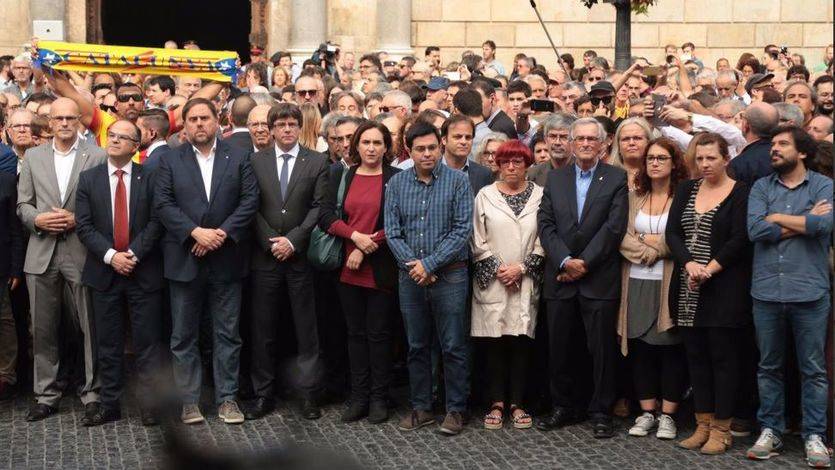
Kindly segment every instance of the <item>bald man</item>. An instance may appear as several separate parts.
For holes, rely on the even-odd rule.
[[[268,122],[268,114],[272,106],[270,105],[256,105],[250,112],[247,118],[247,128],[249,131],[253,146],[253,151],[256,152],[267,148],[273,145],[273,139]]]
[[[731,176],[736,180],[744,182],[750,186],[759,178],[769,175],[774,171],[771,164],[771,134],[779,123],[779,114],[776,108],[770,104],[762,102],[754,102],[745,109],[740,115],[739,127],[748,143],[744,148],[730,163]]]
[[[229,111],[229,121],[233,129],[223,136],[223,140],[232,145],[250,151],[253,149],[253,143],[247,125],[247,121],[250,111],[256,107],[256,101],[248,95],[244,94],[237,97],[233,101]]]
[[[30,298],[33,339],[35,404],[29,410],[27,421],[42,420],[57,412],[63,391],[55,384],[61,360],[59,347],[60,337],[74,334],[71,330],[60,331],[62,302],[68,302],[63,311],[73,314],[82,336],[79,341],[84,351],[84,384],[79,390],[81,400],[85,407],[84,423],[88,422],[99,410],[98,382],[95,372],[96,354],[88,292],[81,279],[87,252],[77,235],[75,213],[76,187],[80,172],[104,162],[105,158],[103,150],[79,139],[77,128],[80,111],[75,102],[67,98],[59,98],[51,105],[50,124],[54,137],[51,143],[32,148],[26,151],[22,164],[18,187],[17,214],[30,233],[24,267]]]

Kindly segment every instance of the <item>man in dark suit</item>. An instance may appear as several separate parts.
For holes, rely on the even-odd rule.
[[[122,419],[119,403],[122,392],[122,363],[125,329],[123,323],[125,305],[129,306],[133,348],[136,353],[138,396],[142,401],[153,394],[161,357],[162,313],[162,265],[157,244],[163,229],[153,210],[153,171],[130,161],[140,142],[140,129],[128,120],[118,120],[108,129],[107,162],[80,173],[76,202],[77,232],[88,253],[81,280],[90,287],[98,352],[97,366],[101,385],[99,411],[84,425],[95,426]],[[143,425],[156,425],[156,418],[148,411],[148,405],[143,402],[142,421]]]
[[[442,163],[454,169],[467,173],[473,197],[485,186],[493,183],[494,177],[490,169],[467,158],[472,150],[475,125],[469,117],[459,114],[455,114],[446,120],[441,128],[442,142],[444,149]]]
[[[155,169],[159,166],[159,162],[170,149],[165,139],[169,132],[170,128],[170,124],[168,114],[162,109],[155,108],[141,111],[136,123],[141,132],[141,140],[139,144],[141,163],[151,169]]]
[[[247,410],[247,418],[256,419],[262,417],[274,409],[275,375],[275,347],[281,313],[277,307],[284,292],[289,296],[298,347],[297,367],[297,383],[303,398],[302,412],[306,419],[318,419],[321,413],[312,395],[317,386],[317,372],[319,360],[319,344],[313,288],[313,270],[308,264],[306,257],[310,234],[318,219],[318,209],[326,193],[329,160],[325,155],[300,146],[298,142],[302,120],[301,112],[296,105],[281,103],[269,110],[268,120],[276,145],[256,153],[252,158],[252,166],[260,191],[260,207],[255,220],[256,243],[252,255],[252,297],[253,314],[252,327],[253,357],[251,366],[253,383],[258,398]]]
[[[249,95],[243,94],[234,99],[229,112],[229,121],[232,127],[231,131],[223,136],[223,140],[231,145],[245,150],[250,152],[254,151],[254,147],[249,128],[247,126],[247,121],[250,111],[256,107],[257,103]]]
[[[579,420],[582,414],[577,408],[578,398],[569,373],[571,326],[579,316],[585,328],[593,364],[594,391],[587,409],[593,421],[593,430],[595,438],[607,438],[613,435],[611,409],[616,397],[615,377],[616,343],[615,333],[621,277],[619,247],[626,228],[628,208],[626,175],[625,171],[598,161],[605,150],[606,130],[593,117],[574,121],[570,129],[570,148],[576,163],[549,173],[538,217],[540,238],[547,256],[544,280],[544,293],[547,303],[547,318],[549,334],[551,396],[554,406],[552,414],[539,421],[536,426],[543,430],[550,430]]]
[[[17,184],[14,172],[10,173],[0,172],[0,401],[13,397],[17,378],[18,342],[15,319],[12,313],[10,298],[11,292],[18,288],[23,278],[23,259],[25,251],[22,226],[16,214]]]
[[[503,133],[510,139],[518,139],[514,121],[502,110],[498,103],[495,91],[497,81],[485,78],[477,78],[472,81],[471,87],[477,91],[481,95],[483,116],[487,125],[491,131]]]
[[[541,125],[543,130],[544,139],[549,149],[550,159],[548,161],[531,166],[527,172],[527,179],[543,187],[546,185],[548,175],[551,171],[568,165],[572,162],[568,139],[570,126],[577,118],[569,113],[556,112],[551,114]]]
[[[190,143],[173,150],[160,162],[155,184],[155,206],[166,232],[163,238],[164,275],[169,281],[172,322],[171,346],[175,381],[183,396],[182,421],[188,425],[204,421],[198,405],[201,383],[201,364],[197,340],[201,313],[205,306],[212,319],[214,386],[219,418],[229,424],[240,424],[244,418],[237,404],[239,359],[241,344],[239,329],[242,278],[249,272],[249,228],[258,204],[258,188],[249,163],[249,152],[232,146],[216,138],[218,123],[217,111],[211,101],[198,98],[188,101],[183,110],[185,129]]]

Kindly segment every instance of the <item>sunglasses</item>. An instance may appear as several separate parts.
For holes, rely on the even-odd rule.
[[[317,94],[317,90],[313,89],[315,90],[296,90],[296,93],[300,96],[314,96]]]
[[[404,107],[402,106],[394,106],[390,107],[386,106],[381,106],[380,105],[379,110],[381,113],[387,113],[395,109],[402,108]]]
[[[126,103],[132,100],[135,102],[140,103],[138,102],[143,102],[143,96],[140,94],[127,94],[123,95],[117,95],[117,101],[122,103]]]
[[[613,98],[612,96],[604,96],[602,97],[591,97],[590,100],[593,106],[597,107],[598,106],[602,103],[606,105],[610,104]]]

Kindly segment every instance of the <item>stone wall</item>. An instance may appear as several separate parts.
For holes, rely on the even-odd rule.
[[[72,42],[86,42],[86,21],[85,0],[0,0],[0,54],[17,54],[21,52],[22,45],[30,41],[32,34],[31,10],[49,13],[40,19],[64,19],[64,40]],[[60,15],[63,9],[63,18],[54,17],[55,11]]]

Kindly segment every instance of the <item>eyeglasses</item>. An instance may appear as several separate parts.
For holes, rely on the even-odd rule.
[[[289,121],[287,122],[276,122],[273,124],[273,128],[278,129],[285,128],[294,129],[300,126],[299,125],[299,124],[294,121]]]
[[[663,164],[671,160],[671,157],[667,156],[647,156],[646,158],[646,162],[649,163],[656,163]]]
[[[591,97],[590,100],[593,106],[598,107],[601,103],[601,102],[605,104],[606,105],[610,104],[613,98],[612,96],[605,96],[601,97]]]
[[[520,167],[525,165],[525,160],[521,158],[514,158],[510,159],[502,160],[498,162],[497,162],[500,167],[507,167],[512,165],[516,167]]]
[[[585,79],[590,82],[593,82],[600,81],[604,80],[604,77],[600,77],[590,76]]]
[[[13,129],[18,132],[22,132],[27,131],[31,129],[31,124],[17,124],[9,126],[9,128]]]
[[[109,142],[115,142],[124,141],[137,142],[137,139],[123,134],[119,134],[111,132],[107,132],[107,138]]]
[[[57,122],[61,122],[65,121],[69,123],[75,122],[78,118],[78,116],[50,116],[50,120],[51,119]]]
[[[579,136],[571,139],[572,141],[577,142],[584,143],[582,142],[594,143],[598,142],[601,140],[597,137],[591,136]]]
[[[143,102],[143,98],[141,94],[128,94],[124,95],[117,95],[117,100],[122,103],[126,103],[131,100],[138,103]]]
[[[296,93],[300,96],[314,96],[317,94],[317,90],[313,89],[315,90],[296,90]]]
[[[395,109],[402,108],[404,107],[402,106],[396,105],[398,106],[381,106],[379,107],[379,111],[382,113],[387,113]]]

